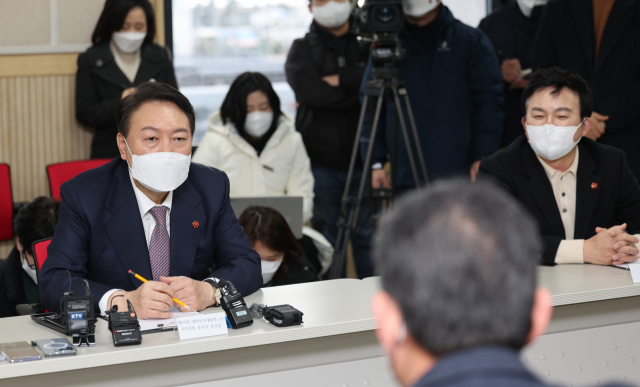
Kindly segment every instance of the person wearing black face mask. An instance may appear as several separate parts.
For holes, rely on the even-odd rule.
[[[346,0],[311,0],[309,6],[314,19],[306,36],[293,42],[285,67],[287,80],[294,91],[299,104],[296,120],[296,129],[301,133],[308,152],[315,181],[314,214],[313,225],[334,245],[338,232],[337,223],[349,165],[357,128],[360,110],[359,91],[369,53],[368,47],[360,47],[356,35],[350,31],[350,2]],[[360,279],[373,275],[370,255],[370,239],[374,228],[365,210],[361,211],[356,228],[351,237],[357,274]],[[362,166],[358,163],[351,187],[351,195],[356,197]],[[363,201],[362,209],[368,205]]]
[[[11,317],[17,315],[16,306],[20,304],[33,304],[39,302],[34,255],[31,244],[39,240],[52,237],[59,217],[59,203],[47,197],[39,197],[21,209],[14,220],[14,228],[16,236],[16,245],[6,260],[0,262],[0,317]]]
[[[501,147],[505,147],[519,137],[522,133],[520,120],[522,116],[520,102],[523,90],[528,84],[531,71],[534,38],[536,33],[541,15],[547,0],[510,0],[497,11],[483,19],[480,23],[478,28],[487,34],[492,43],[501,66],[502,76],[504,81],[505,95],[505,113],[504,128],[502,136]]]
[[[499,65],[490,41],[483,32],[468,26],[456,19],[449,9],[437,0],[403,0],[403,6],[406,17],[405,25],[399,33],[400,43],[407,53],[400,65],[400,80],[406,84],[412,107],[429,178],[433,180],[459,175],[475,180],[480,162],[499,148],[504,113],[503,106],[504,95],[502,78]],[[382,167],[393,151],[393,142],[395,107],[389,103],[383,116],[374,147],[372,181],[372,188],[390,187],[390,182]],[[398,141],[397,192],[401,193],[415,187],[406,152],[406,146],[401,135]],[[369,141],[371,120],[367,113],[362,136],[363,141]],[[367,82],[372,79],[372,65],[370,61],[362,85],[361,94]],[[404,115],[406,121],[408,116],[405,108]]]

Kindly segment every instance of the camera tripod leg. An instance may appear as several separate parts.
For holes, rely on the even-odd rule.
[[[413,134],[414,140],[415,145],[416,143],[416,151],[418,158],[419,163],[422,171],[425,185],[429,184],[429,182],[424,155],[422,151],[421,144],[416,125],[408,93],[405,87],[402,87],[398,92],[403,95],[409,119],[410,126]]]
[[[353,201],[349,194],[350,190],[351,181],[347,180],[338,222],[338,232],[334,249],[334,255],[329,277],[331,279],[335,279],[341,276],[345,261],[347,244],[350,238],[351,230],[357,226],[357,222],[360,206],[371,169],[371,162],[375,140],[384,99],[385,88],[381,87],[377,100],[376,107],[370,132],[370,136],[357,198]],[[355,167],[355,158],[359,152],[359,148],[358,144],[360,139],[358,135],[355,140],[348,176],[352,178]],[[368,104],[368,99],[366,95],[363,102],[359,125],[356,133],[361,134],[362,127]]]
[[[400,128],[402,132],[403,138],[405,142],[407,153],[412,174],[417,189],[421,188],[421,186],[416,167],[411,144],[408,134],[401,103],[398,94],[398,88],[394,85],[392,88],[395,106],[396,108],[396,117],[398,117],[400,124]],[[419,148],[420,143],[416,143],[416,148]]]

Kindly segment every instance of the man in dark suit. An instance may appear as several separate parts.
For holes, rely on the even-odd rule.
[[[575,72],[555,67],[535,72],[523,94],[523,110],[527,115],[522,120],[526,137],[522,136],[512,144],[481,162],[479,178],[493,180],[517,198],[537,220],[544,245],[541,263],[589,263],[605,265],[618,264],[637,260],[638,235],[628,235],[640,233],[640,187],[627,165],[623,151],[584,138],[592,128],[591,116],[593,104],[588,84]]]
[[[388,356],[397,379],[404,386],[427,387],[435,386],[480,387],[538,387],[545,386],[520,361],[518,352],[544,332],[551,317],[551,297],[546,289],[536,287],[536,261],[530,258],[539,254],[541,245],[533,219],[505,192],[485,182],[472,184],[460,180],[439,182],[425,190],[408,194],[383,218],[374,246],[375,268],[382,277],[382,291],[375,295],[372,303],[373,313],[378,322],[377,337]]]
[[[587,81],[593,92],[594,102],[594,111],[591,117],[593,126],[587,137],[604,144],[611,145],[624,151],[628,160],[629,166],[635,177],[640,179],[640,108],[640,40],[640,3],[636,0],[555,0],[548,3],[543,13],[534,46],[533,59],[534,69],[556,66],[575,71]]]
[[[61,186],[62,201],[60,219],[39,278],[41,303],[47,310],[58,310],[62,293],[70,289],[77,293],[84,293],[83,278],[88,281],[97,308],[103,313],[116,304],[120,310],[127,310],[127,300],[132,302],[140,318],[170,318],[169,308],[174,305],[172,297],[179,299],[193,310],[201,310],[213,304],[214,287],[209,282],[222,278],[232,282],[241,294],[247,295],[257,290],[262,284],[260,258],[250,245],[232,210],[229,199],[229,180],[223,172],[190,162],[195,116],[192,105],[180,92],[165,83],[147,82],[138,87],[136,91],[122,100],[117,109],[118,134],[117,141],[121,156],[102,167],[84,173]],[[131,269],[150,281],[143,284],[127,273]]]

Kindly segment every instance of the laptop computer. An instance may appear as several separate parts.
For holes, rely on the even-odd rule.
[[[302,239],[303,217],[303,197],[293,196],[278,196],[276,197],[234,197],[230,198],[231,204],[235,214],[239,218],[243,211],[248,207],[254,205],[273,208],[282,214],[296,238]]]

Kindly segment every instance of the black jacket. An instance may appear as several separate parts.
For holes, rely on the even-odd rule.
[[[269,286],[279,286],[296,284],[317,281],[318,277],[314,268],[304,254],[291,264],[286,272],[282,273],[276,273]]]
[[[609,144],[625,151],[630,167],[636,177],[640,178],[640,87],[640,2],[636,0],[617,0],[613,6],[603,34],[597,61],[595,55],[595,37],[592,1],[582,0],[552,0],[547,4],[543,13],[534,47],[534,67],[546,68],[555,65],[578,72],[589,84],[593,93],[595,112],[611,116],[606,123],[606,131],[599,141],[604,144]]]
[[[318,166],[344,170],[348,169],[358,123],[360,108],[359,91],[368,55],[368,48],[360,48],[355,34],[350,32],[342,36],[337,37],[319,27],[313,22],[308,33],[305,37],[294,41],[288,55],[285,67],[287,80],[294,91],[299,105],[296,118],[296,129],[301,132],[312,166]],[[340,79],[340,87],[333,87],[323,81],[321,77],[338,74]]]
[[[516,351],[505,347],[493,346],[484,346],[458,351],[440,358],[432,370],[425,374],[413,387],[468,387],[539,387],[548,386],[535,376],[522,364]],[[613,387],[613,384],[608,384],[607,387]]]
[[[597,143],[587,138],[582,138],[579,144],[579,157],[577,175],[576,198],[575,239],[588,239],[595,235],[596,226],[607,228],[624,223],[628,224],[627,230],[631,235],[640,232],[640,187],[627,166],[625,154],[617,149]],[[493,180],[508,191],[525,206],[537,221],[544,245],[544,251],[540,263],[553,265],[560,242],[565,239],[565,231],[550,181],[544,169],[524,135],[508,146],[481,162],[478,178]]]
[[[522,69],[532,68],[533,45],[540,18],[544,7],[540,6],[535,7],[530,17],[526,17],[521,11],[516,1],[511,1],[496,12],[488,16],[480,22],[478,28],[486,33],[494,47],[500,64],[507,59],[519,59]],[[521,108],[521,99],[523,90],[512,89],[511,84],[505,83],[505,117],[501,143],[501,147],[505,147],[523,134],[521,119],[524,115]]]
[[[84,125],[95,128],[95,133],[91,147],[91,158],[113,158],[119,155],[116,140],[117,129],[115,115],[123,90],[140,84],[152,79],[159,82],[163,82],[177,88],[177,83],[171,57],[169,51],[157,44],[143,45],[141,49],[141,64],[132,84],[116,64],[107,42],[91,47],[78,57],[78,69],[76,77],[76,119]]]
[[[22,263],[19,251],[14,247],[7,259],[0,262],[0,317],[9,317],[16,316],[16,305],[27,303],[23,281],[26,275],[23,275]]]

